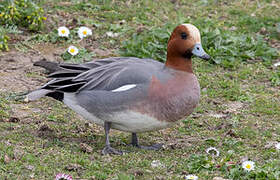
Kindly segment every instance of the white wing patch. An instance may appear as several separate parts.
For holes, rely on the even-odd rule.
[[[136,87],[136,84],[127,84],[129,85],[125,85],[111,91],[114,92],[119,92],[128,90],[133,88]]]

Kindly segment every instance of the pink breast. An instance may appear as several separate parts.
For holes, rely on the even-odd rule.
[[[198,81],[194,75],[190,73],[183,73],[183,75],[180,74],[165,82],[161,82],[155,77],[152,78],[150,85],[148,97],[145,99],[135,107],[133,109],[140,113],[148,115],[162,121],[174,122],[183,118],[189,115],[194,109],[197,105],[199,100],[200,92]]]

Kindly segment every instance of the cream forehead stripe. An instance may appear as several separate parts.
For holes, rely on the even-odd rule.
[[[196,43],[201,43],[200,33],[198,29],[198,28],[191,24],[183,24],[189,31],[191,37],[193,37],[193,39],[194,39]]]

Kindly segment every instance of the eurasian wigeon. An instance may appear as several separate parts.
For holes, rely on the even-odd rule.
[[[169,127],[177,121],[187,117],[194,109],[198,104],[200,96],[200,90],[199,83],[193,72],[191,57],[194,55],[203,59],[210,59],[210,57],[203,49],[201,43],[200,31],[193,25],[189,24],[183,24],[176,27],[172,33],[167,46],[167,58],[165,64],[152,59],[143,59],[132,57],[115,57],[98,60],[82,64],[59,64],[58,70],[50,74],[49,77],[54,78],[44,85],[39,89],[28,94],[26,100],[32,101],[44,96],[48,96],[63,102],[73,110],[88,120],[105,127],[106,144],[101,154],[122,154],[122,151],[111,148],[109,140],[109,132],[111,128],[132,133],[132,145],[144,149],[158,149],[161,147],[156,145],[147,147],[139,145],[136,133],[158,130]]]

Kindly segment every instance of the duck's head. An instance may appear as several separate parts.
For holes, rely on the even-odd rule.
[[[181,24],[176,27],[173,31],[168,42],[167,49],[167,58],[166,65],[179,70],[190,71],[192,72],[191,67],[191,58],[193,55],[206,60],[210,59],[210,57],[204,50],[201,44],[201,40],[200,33],[198,29],[198,28],[191,24]]]

